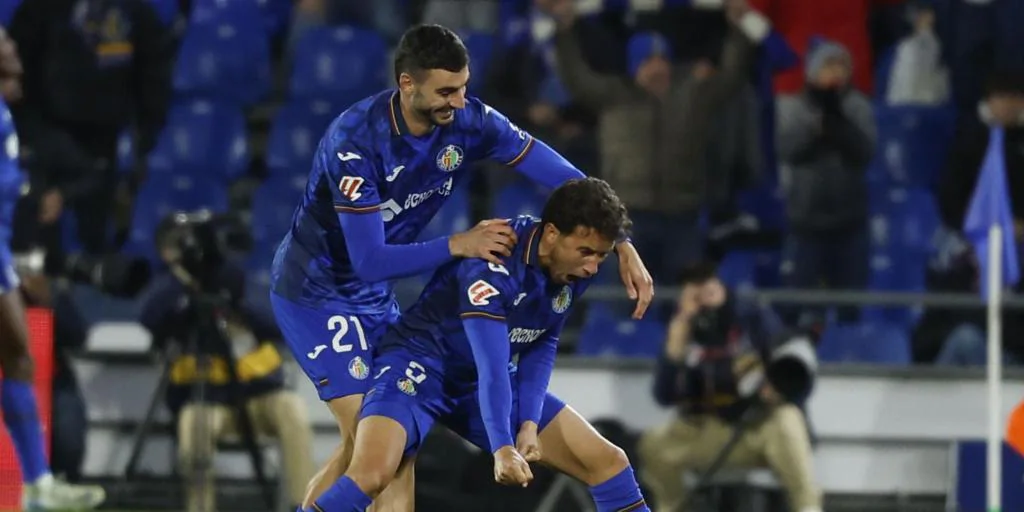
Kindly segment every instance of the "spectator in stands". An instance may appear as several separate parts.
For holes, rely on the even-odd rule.
[[[988,148],[991,127],[998,126],[1004,129],[1003,151],[1006,167],[1007,189],[1011,204],[1015,227],[1014,242],[1019,245],[1024,243],[1024,153],[1020,152],[1024,144],[1024,73],[998,71],[990,77],[985,98],[978,105],[977,115],[965,117],[958,128],[939,190],[939,204],[943,222],[949,230],[960,231]],[[987,341],[982,318],[976,317],[959,323],[947,337],[943,338],[942,347],[935,359],[936,364],[953,365],[983,365],[987,360]],[[1003,339],[1004,361],[1009,364],[1024,363],[1024,317],[1017,311],[1007,311],[1003,316]],[[970,281],[962,291],[977,290],[978,275],[975,263],[970,268]],[[1018,285],[1018,293],[1024,289]]]
[[[653,32],[635,34],[627,45],[630,78],[596,73],[584,60],[574,30],[576,15],[571,0],[545,0],[545,7],[558,23],[555,44],[560,77],[573,99],[599,112],[600,175],[614,187],[629,207],[638,227],[633,238],[640,251],[652,258],[649,267],[655,280],[665,280],[685,265],[701,258],[701,236],[698,226],[698,215],[706,200],[706,157],[712,124],[723,105],[733,99],[749,79],[755,46],[768,34],[769,28],[764,17],[748,8],[744,0],[728,0],[727,14],[732,25],[717,72],[702,75],[700,70],[672,70],[671,51],[664,36]]]
[[[950,99],[950,81],[949,74],[942,60],[942,46],[935,30],[935,12],[930,6],[921,4],[913,6],[910,10],[910,16],[914,29],[913,33],[903,38],[898,44],[892,66],[886,101],[889,105],[908,105],[935,106],[947,104]]]
[[[872,107],[867,97],[850,87],[852,60],[844,47],[834,42],[823,42],[810,52],[806,65],[807,84],[799,94],[780,96],[777,107],[777,149],[780,166],[780,176],[790,228],[782,271],[790,286],[798,288],[814,288],[823,278],[828,288],[861,290],[868,284],[869,268],[868,208],[866,170],[874,154],[876,143],[876,129]],[[850,322],[860,318],[857,308],[839,308],[838,321]],[[799,311],[793,310],[786,313],[787,323],[798,322]]]
[[[119,134],[134,125],[135,131],[136,170],[142,173],[144,157],[154,146],[164,121],[171,85],[170,74],[174,56],[173,38],[169,28],[160,19],[149,2],[114,2],[103,0],[37,0],[20,3],[9,29],[24,65],[24,98],[11,106],[25,150],[26,161],[41,208],[40,223],[54,226],[66,205],[77,214],[79,240],[86,251],[97,255],[108,250],[114,204],[126,209],[130,196],[119,185],[116,166]],[[51,230],[49,247],[59,245],[60,229]]]
[[[233,386],[227,360],[219,355],[211,355],[201,402],[193,394],[198,362],[194,350],[188,350],[197,324],[189,303],[190,296],[183,282],[189,282],[192,278],[179,262],[180,255],[174,248],[163,248],[160,255],[172,271],[155,279],[140,300],[140,323],[150,331],[157,346],[168,346],[168,353],[176,353],[170,364],[167,404],[176,419],[179,461],[185,484],[187,512],[215,510],[212,464],[216,443],[227,438],[241,438],[238,403],[242,401],[255,435],[276,437],[280,444],[281,458],[292,511],[300,505],[315,471],[312,456],[312,432],[305,403],[295,392],[286,389],[281,355],[274,344],[282,339],[271,313],[239,299],[233,303],[232,310],[224,313],[228,347],[218,346],[216,340],[200,339],[210,354],[221,354],[228,350],[236,359],[235,373],[238,386]],[[243,296],[245,275],[229,263],[218,272],[221,287],[237,298]]]
[[[499,22],[499,0],[476,0],[469,2],[461,0],[425,0],[422,23],[443,25],[459,32],[468,31],[488,33],[496,32]]]
[[[653,494],[653,510],[677,512],[687,500],[687,491],[682,484],[684,471],[706,471],[725,447],[735,428],[743,428],[742,438],[726,460],[726,467],[749,468],[766,466],[773,470],[785,488],[792,510],[799,512],[821,512],[822,494],[813,479],[811,444],[804,415],[798,406],[786,402],[771,384],[757,377],[764,374],[762,362],[768,360],[782,331],[781,322],[769,309],[735,298],[718,278],[713,265],[699,264],[687,270],[682,280],[682,291],[655,374],[654,395],[659,405],[679,407],[679,415],[667,423],[644,434],[639,443],[642,478]],[[751,402],[754,396],[760,396],[760,403]]]

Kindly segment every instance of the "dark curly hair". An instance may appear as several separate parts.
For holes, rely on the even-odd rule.
[[[632,224],[625,206],[607,182],[598,178],[589,177],[568,181],[553,191],[543,210],[541,222],[553,224],[561,233],[572,233],[578,227],[593,228],[604,238],[614,241],[621,241],[629,235]]]
[[[467,49],[459,36],[449,29],[440,25],[432,24],[414,26],[406,31],[399,42],[394,59],[394,75],[396,83],[402,73],[407,73],[417,78],[424,71],[434,69],[443,69],[454,73],[463,70],[469,63],[469,57]]]

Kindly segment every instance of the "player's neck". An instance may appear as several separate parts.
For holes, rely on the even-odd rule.
[[[435,126],[428,120],[422,119],[415,111],[410,108],[404,96],[400,96],[400,112],[409,134],[418,137],[426,135],[432,131]]]
[[[546,243],[545,237],[541,236],[537,248],[537,263],[546,273],[551,266],[551,260],[552,248],[550,243]]]

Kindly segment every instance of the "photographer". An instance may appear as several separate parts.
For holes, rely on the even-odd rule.
[[[670,325],[664,353],[659,362],[654,382],[654,395],[659,405],[679,407],[679,416],[662,426],[645,433],[639,443],[643,479],[653,493],[654,510],[676,512],[688,501],[681,477],[685,471],[706,472],[727,446],[736,429],[742,429],[739,440],[725,459],[725,467],[769,467],[775,472],[786,492],[793,511],[820,512],[821,494],[813,479],[811,446],[803,412],[785,398],[801,402],[809,392],[814,363],[803,370],[791,366],[771,364],[766,370],[763,361],[774,361],[788,344],[776,346],[773,342],[785,334],[778,319],[770,310],[735,298],[717,277],[715,265],[701,264],[686,270],[682,280],[682,296]],[[786,378],[776,378],[777,369],[783,369]],[[789,378],[803,371],[804,379]]]
[[[241,393],[255,434],[277,437],[292,510],[301,502],[314,471],[312,456],[312,431],[304,402],[297,394],[285,388],[281,356],[274,342],[280,341],[280,334],[269,312],[242,301],[245,277],[242,271],[229,263],[222,264],[203,279],[215,279],[215,283],[200,282],[188,271],[173,236],[160,237],[162,259],[167,263],[170,272],[155,278],[140,300],[140,322],[152,333],[155,346],[167,346],[170,363],[167,405],[177,420],[179,462],[185,484],[188,511],[215,511],[212,462],[217,440],[242,436],[234,393]],[[229,306],[216,312],[223,322],[228,347],[214,346],[222,341],[209,339],[197,330],[194,301],[201,284],[203,289],[224,289],[232,299]],[[233,358],[238,382],[233,382],[229,365]],[[198,351],[209,353],[205,366]],[[196,380],[203,377],[205,384],[201,387],[195,386]],[[195,396],[198,389],[203,396]]]

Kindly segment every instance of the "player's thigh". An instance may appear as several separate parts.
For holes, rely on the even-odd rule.
[[[31,363],[28,359],[28,337],[25,316],[25,308],[18,289],[19,281],[14,269],[13,258],[5,239],[0,239],[0,369],[10,377],[20,377],[23,371],[31,372]]]
[[[572,408],[566,405],[549,393],[546,405],[549,401],[561,405],[545,406],[545,411],[557,412],[547,421],[542,423],[539,437],[542,455],[541,462],[586,483],[591,486],[599,484],[613,477],[625,469],[630,464],[624,451],[606,439]]]
[[[330,305],[315,308],[304,306],[282,298],[272,293],[271,302],[275,317],[287,344],[301,368],[317,389],[320,399],[326,402],[353,395],[365,394],[370,385],[372,349],[375,343],[397,317],[396,311],[392,310],[374,314],[355,314]]]

